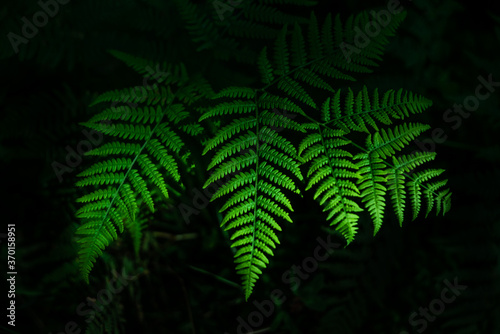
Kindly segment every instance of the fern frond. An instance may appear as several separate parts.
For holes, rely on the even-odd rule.
[[[419,166],[435,159],[436,154],[433,152],[418,152],[411,155],[404,155],[397,158],[393,156],[392,158],[393,162],[393,167],[388,169],[388,188],[391,195],[394,210],[401,226],[404,219],[404,213],[407,190],[405,190],[405,183],[406,177],[405,173],[412,171]],[[438,200],[438,205],[441,205],[441,200]]]
[[[288,13],[284,10],[292,6],[309,7],[317,3],[312,1],[267,1],[235,3],[220,1],[211,1],[204,4],[196,4],[189,0],[175,1],[181,17],[186,23],[186,29],[194,42],[198,45],[197,51],[211,50],[216,58],[226,60],[234,58],[238,61],[246,63],[253,63],[258,55],[254,51],[254,46],[244,39],[261,40],[274,39],[280,32],[281,28],[284,24],[307,23],[308,19],[299,15]],[[283,10],[278,5],[284,5]]]
[[[369,135],[367,139],[367,148],[369,149],[369,153],[375,156],[383,159],[394,154],[397,151],[399,151],[407,145],[410,141],[414,139],[426,130],[430,129],[429,125],[414,123],[405,123],[395,127],[394,130],[390,129],[382,129],[372,135]]]
[[[122,155],[131,155],[133,156],[138,154],[141,149],[140,145],[132,143],[114,142],[108,142],[99,147],[94,148],[94,149],[85,153],[85,155],[94,156]]]
[[[357,156],[357,158],[361,160],[358,164],[360,171],[361,177],[358,181],[358,186],[361,192],[362,201],[363,201],[372,218],[374,226],[374,234],[376,234],[382,225],[385,207],[385,196],[387,189],[384,185],[386,181],[385,165],[382,159],[369,153],[364,153]]]
[[[212,20],[205,12],[189,1],[180,0],[175,2],[179,9],[180,14],[187,24],[186,27],[190,34],[193,42],[201,44],[196,50],[199,51],[212,48],[219,44],[220,33]]]
[[[406,192],[404,188],[405,177],[403,173],[397,168],[389,169],[389,173],[387,179],[388,185],[388,189],[390,193],[395,213],[398,219],[401,227],[404,219],[405,200],[406,198]]]
[[[204,156],[209,150],[211,150],[214,148],[224,142],[229,138],[242,131],[248,130],[256,125],[256,120],[252,116],[247,118],[243,118],[233,121],[229,124],[219,130],[215,137],[211,138],[205,145],[203,153]]]
[[[83,124],[96,131],[100,131],[111,139],[105,144],[92,150],[86,154],[104,158],[78,175],[83,178],[75,185],[82,187],[92,187],[93,191],[89,194],[82,196],[78,201],[86,204],[77,211],[77,216],[84,220],[78,230],[80,248],[78,260],[82,276],[87,283],[89,274],[97,258],[110,243],[118,238],[118,230],[121,234],[126,226],[133,238],[135,252],[138,252],[143,224],[137,217],[142,202],[153,212],[158,199],[152,189],[157,188],[164,198],[169,198],[171,191],[178,194],[174,187],[182,186],[178,160],[183,161],[189,154],[179,133],[184,132],[189,135],[198,134],[203,130],[200,124],[193,122],[190,115],[181,103],[174,103],[175,99],[181,99],[188,105],[197,99],[185,96],[201,90],[186,88],[187,75],[182,67],[166,66],[174,70],[172,77],[167,78],[163,83],[169,85],[160,90],[163,102],[154,107],[144,106],[133,108],[127,106],[106,108]],[[120,53],[113,53],[139,71],[148,63],[140,59]],[[116,94],[111,92],[97,101],[106,101]],[[126,157],[110,158],[111,154]],[[175,77],[180,81],[170,84]],[[172,86],[176,87],[178,91],[172,92]],[[203,91],[210,93],[210,89],[203,88]]]
[[[300,25],[295,23],[290,38],[288,38],[288,25],[285,24],[275,41],[271,61],[268,57],[266,47],[260,53],[258,61],[262,81],[266,86],[264,90],[273,85],[291,99],[315,109],[317,105],[308,91],[308,87],[319,88],[327,91],[335,92],[328,81],[333,79],[354,80],[347,72],[370,72],[369,67],[378,65],[371,59],[378,60],[384,46],[387,42],[386,37],[391,35],[404,15],[396,15],[393,21],[388,26],[381,28],[379,35],[375,36],[368,47],[363,49],[348,61],[341,49],[335,47],[334,42],[339,45],[352,38],[349,34],[343,35],[338,16],[334,25],[331,16],[327,16],[325,21],[321,26],[313,12],[307,26],[307,38],[305,38]],[[375,91],[373,104],[369,98],[365,87],[355,98],[350,90],[346,103],[344,121],[354,129],[367,132],[365,122],[375,127],[375,123],[371,117],[383,118],[384,124],[390,124],[387,118],[387,111],[379,109],[392,109],[391,116],[398,118],[402,112],[407,114],[409,109],[413,112],[423,109],[419,104],[426,104],[426,100],[410,95],[401,97],[400,94],[392,95],[389,91],[384,98],[385,105],[379,106],[378,96]],[[364,13],[350,19],[346,24],[346,32],[353,21],[359,24],[368,22],[368,13]],[[339,107],[340,91],[337,91],[331,101],[333,109]],[[341,30],[334,34],[333,28]],[[412,104],[406,108],[404,104]],[[372,110],[372,103],[375,110]],[[399,104],[403,105],[400,109]]]
[[[203,114],[199,120],[201,121],[207,118],[215,116],[227,115],[236,114],[244,114],[255,110],[256,106],[254,102],[250,100],[239,100],[229,103],[222,103],[214,108],[210,109],[210,111]]]
[[[323,108],[324,118],[325,124],[330,124],[343,129],[370,133],[368,132],[368,125],[376,131],[379,130],[377,123],[388,125],[392,124],[392,119],[402,120],[412,114],[420,113],[432,105],[431,101],[401,89],[397,91],[391,90],[385,92],[381,98],[377,89],[375,89],[370,100],[370,98],[367,87],[365,85],[362,90],[356,94],[349,88],[343,104],[342,101],[341,90],[337,90],[334,96],[328,99]]]
[[[223,115],[233,115],[236,107],[244,116],[236,119],[220,129],[213,139],[207,142],[204,152],[218,149],[207,169],[215,168],[214,172],[206,182],[204,187],[224,177],[234,174],[236,175],[219,188],[212,197],[211,201],[231,193],[232,194],[219,211],[226,212],[220,226],[232,231],[231,247],[236,248],[235,259],[237,273],[241,276],[246,300],[250,295],[257,279],[269,262],[268,257],[279,242],[276,234],[281,228],[277,220],[292,222],[288,212],[293,211],[290,201],[285,194],[287,190],[300,193],[292,178],[302,180],[298,157],[292,143],[268,126],[277,126],[303,132],[301,125],[280,115],[273,114],[268,108],[271,104],[268,95],[246,93],[254,99],[239,100],[235,95],[233,101],[219,103],[205,113],[200,119]],[[240,106],[252,106],[243,108]]]
[[[323,211],[329,211],[327,219],[330,223],[346,240],[348,244],[353,241],[358,228],[357,223],[359,217],[357,212],[363,211],[353,199],[359,196],[359,191],[349,179],[359,177],[357,173],[358,167],[346,158],[352,158],[352,155],[347,151],[341,148],[349,143],[349,142],[341,138],[345,133],[339,130],[323,129],[317,124],[316,131],[305,138],[300,145],[299,152],[304,162],[312,162],[307,175],[308,179],[307,190],[318,184],[320,184],[314,195],[314,200],[321,196],[319,203],[324,206]]]
[[[267,47],[265,47],[261,52],[259,55],[258,60],[258,66],[261,77],[261,81],[265,84],[271,84],[275,79],[271,63],[268,58],[267,53]]]
[[[387,37],[392,34],[403,15],[393,21],[393,25],[386,27],[366,51],[361,51],[349,59],[332,44],[353,41],[353,27],[367,22],[367,13],[347,19],[344,31],[337,16],[335,23],[329,15],[321,26],[313,13],[309,22],[306,39],[300,25],[295,23],[290,35],[286,23],[276,38],[272,54],[268,56],[267,48],[262,48],[257,63],[264,88],[254,91],[243,88],[231,88],[220,93],[215,97],[225,99],[205,112],[199,120],[224,116],[242,116],[224,126],[206,143],[204,154],[219,147],[208,167],[214,170],[204,187],[223,178],[230,179],[217,190],[212,200],[234,193],[220,210],[226,213],[220,225],[232,231],[233,247],[239,248],[235,255],[238,273],[243,276],[243,286],[247,299],[262,269],[269,263],[266,253],[271,255],[277,239],[275,232],[264,235],[263,230],[270,231],[280,230],[276,218],[292,221],[282,206],[291,211],[288,199],[283,195],[285,190],[299,193],[292,177],[302,179],[298,166],[301,161],[309,163],[306,191],[316,186],[314,197],[328,214],[326,219],[349,243],[353,241],[358,228],[359,212],[364,211],[357,202],[359,198],[369,212],[375,227],[375,235],[381,227],[385,213],[385,196],[389,191],[398,220],[402,223],[407,191],[404,186],[407,172],[434,158],[429,154],[395,157],[414,138],[430,128],[426,124],[404,123],[388,129],[379,129],[380,124],[391,125],[394,119],[399,120],[423,111],[432,104],[426,99],[402,90],[385,92],[381,97],[376,89],[370,96],[366,87],[356,94],[350,88],[343,96],[341,90],[334,90],[329,82],[333,79],[354,80],[347,72],[369,72],[371,67],[376,66]],[[301,143],[297,154],[292,144],[268,127],[275,126],[308,133]],[[358,146],[346,138],[352,131],[368,133],[365,149],[354,157],[345,147],[351,144]],[[313,123],[301,124],[279,116],[271,123],[265,119],[271,109],[286,110],[309,119]],[[442,183],[426,188],[428,198],[435,202],[438,211],[448,205],[449,196],[446,190],[436,194]],[[311,93],[315,88],[333,93],[324,103],[318,104]],[[305,110],[317,110],[321,104],[321,121],[315,121]],[[260,182],[263,177],[272,182],[263,190]],[[386,158],[392,158],[393,167],[387,162]],[[267,191],[267,198],[260,194]],[[279,91],[273,95],[271,89]]]
[[[412,140],[430,127],[426,125],[415,123],[405,123],[392,129],[383,129],[368,136],[366,144],[367,152],[358,154],[354,159],[360,159],[358,163],[362,177],[358,182],[363,202],[370,213],[375,227],[375,235],[379,229],[383,221],[385,206],[385,195],[389,190],[395,213],[398,218],[400,225],[403,223],[406,197],[408,191],[412,202],[413,214],[413,219],[417,217],[421,204],[421,185],[432,177],[438,176],[442,171],[426,170],[409,177],[407,173],[415,168],[434,159],[435,153],[417,153],[407,156],[395,157],[394,154],[404,148]],[[438,194],[437,190],[445,185],[447,180],[425,185],[425,192],[428,204],[427,215],[437,201],[437,214],[445,206],[444,199],[449,202],[449,190],[444,190]],[[385,161],[387,157],[392,157],[392,165]],[[407,189],[405,183],[407,178],[411,179],[407,183]]]
[[[140,86],[107,92],[100,95],[92,102],[91,106],[104,102],[111,102],[116,103],[120,102],[134,105],[139,103],[143,103],[147,105],[157,105],[155,104],[165,105],[168,101],[168,92],[164,86],[160,86],[156,83],[150,86]],[[158,79],[161,80],[160,76]]]
[[[431,169],[415,173],[411,180],[406,183],[410,191],[410,197],[412,201],[413,213],[413,220],[415,220],[419,212],[421,207],[422,187],[424,183],[429,181],[432,178],[434,178],[442,174],[445,171],[442,169],[437,170],[435,169]],[[432,205],[430,202],[429,206],[432,210]]]

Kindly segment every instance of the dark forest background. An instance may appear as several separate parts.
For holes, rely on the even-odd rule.
[[[402,2],[408,13],[375,73],[359,78],[359,82],[375,89],[405,88],[433,100],[433,106],[421,117],[435,129],[442,129],[446,140],[436,145],[436,167],[445,168],[453,194],[451,211],[445,216],[421,217],[400,227],[395,217],[389,216],[375,238],[368,218],[363,220],[356,242],[337,251],[293,291],[282,279],[282,274],[312,254],[319,237],[326,239],[329,234],[320,206],[308,197],[295,203],[294,224],[288,224],[281,235],[281,245],[246,303],[239,287],[232,254],[217,225],[217,207],[209,206],[186,225],[176,207],[147,218],[141,250],[137,258],[127,236],[110,246],[91,272],[90,286],[83,283],[77,274],[73,233],[77,225],[75,200],[80,194],[74,186],[78,171],[89,165],[87,159],[60,182],[53,169],[54,161],[65,162],[67,146],[74,147],[84,138],[81,124],[95,112],[89,105],[98,94],[110,90],[141,85],[141,77],[107,52],[110,48],[155,61],[184,62],[186,67],[218,78],[214,90],[231,84],[240,66],[223,60],[208,64],[207,50],[197,52],[173,1],[136,0],[106,1],[72,1],[60,6],[58,13],[15,54],[6,35],[12,31],[20,35],[23,15],[29,18],[41,8],[36,1],[5,1],[0,8],[1,27],[0,72],[2,76],[0,127],[0,168],[2,196],[1,267],[6,272],[6,224],[16,223],[16,327],[8,326],[5,314],[0,324],[0,333],[61,333],[73,320],[83,333],[237,333],[242,320],[248,324],[259,303],[268,299],[273,289],[283,290],[285,299],[252,333],[471,333],[500,333],[500,124],[499,85],[471,114],[448,123],[443,117],[446,111],[475,93],[481,76],[500,83],[500,14],[484,3],[426,0]],[[124,275],[133,276],[94,319],[88,324],[90,313],[79,315],[78,305],[94,301],[99,292]],[[386,1],[357,1],[341,2],[320,1],[317,13],[339,13],[344,19],[363,10],[384,8]],[[449,281],[468,287],[436,317],[411,316],[441,297]],[[7,306],[6,289],[1,292],[3,314]],[[419,141],[430,143],[430,132]]]

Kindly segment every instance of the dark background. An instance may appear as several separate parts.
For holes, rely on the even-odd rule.
[[[324,214],[313,200],[295,198],[294,224],[287,224],[280,236],[282,242],[247,303],[237,284],[231,251],[218,227],[216,205],[212,205],[186,225],[175,206],[147,218],[140,255],[136,257],[130,240],[125,236],[110,246],[91,272],[90,286],[80,281],[75,263],[74,231],[79,222],[74,216],[79,191],[74,186],[77,172],[88,165],[88,160],[59,182],[51,164],[65,161],[66,146],[75,147],[83,137],[81,124],[96,111],[88,106],[97,93],[142,84],[141,77],[105,51],[111,48],[156,61],[184,62],[189,70],[214,78],[214,89],[245,81],[248,66],[221,61],[213,63],[207,51],[197,52],[174,3],[150,0],[76,1],[60,6],[58,13],[15,55],[6,36],[11,31],[20,34],[23,16],[29,17],[41,9],[35,1],[4,2],[0,11],[2,42],[0,52],[2,81],[0,127],[2,224],[16,223],[17,234],[16,328],[8,327],[5,315],[0,326],[1,333],[60,333],[71,320],[89,333],[107,333],[103,324],[118,333],[237,333],[238,316],[245,320],[257,309],[253,302],[267,300],[274,289],[282,290],[286,299],[253,333],[381,333],[422,332],[425,326],[409,324],[409,317],[441,296],[446,280],[468,286],[453,302],[445,305],[445,311],[426,323],[426,333],[500,333],[499,247],[500,243],[500,143],[498,133],[500,129],[499,93],[495,91],[455,129],[443,119],[444,112],[474,93],[480,76],[500,82],[500,18],[487,4],[429,0],[402,2],[409,14],[387,48],[383,61],[373,74],[359,77],[359,82],[375,89],[403,88],[425,96],[435,103],[422,117],[433,129],[442,128],[448,139],[437,145],[436,167],[445,168],[453,194],[451,211],[445,217],[433,215],[400,225],[390,214],[376,237],[367,216],[360,221],[360,231],[354,243],[336,252],[294,290],[282,282],[282,274],[312,254],[319,238],[328,238]],[[90,325],[75,311],[79,304],[95,298],[120,272],[135,276]],[[328,11],[345,18],[357,12],[387,6],[385,1],[351,1],[334,6],[325,1],[318,6],[319,17]],[[1,235],[2,259],[6,259],[6,235]],[[306,13],[289,7],[288,12]]]

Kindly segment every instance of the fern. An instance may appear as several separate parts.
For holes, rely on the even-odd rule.
[[[279,33],[283,24],[303,23],[307,23],[307,18],[289,14],[278,8],[282,5],[294,6],[307,8],[315,5],[318,1],[302,0],[290,0],[280,1],[266,0],[257,2],[247,1],[234,2],[216,1],[208,1],[204,4],[197,5],[187,0],[179,0],[175,2],[185,23],[185,28],[189,33],[193,42],[198,45],[196,51],[211,50],[216,58],[227,60],[233,58],[241,62],[252,64],[257,56],[251,42],[253,40],[273,40]]]
[[[332,45],[354,38],[348,32],[344,37],[342,28],[332,33],[333,21],[329,15],[321,27],[313,13],[308,26],[308,39],[304,37],[301,26],[296,22],[290,35],[286,24],[275,41],[272,59],[268,55],[267,47],[263,49],[258,59],[258,66],[264,88],[252,90],[245,87],[226,89],[215,97],[227,99],[211,108],[199,119],[236,114],[253,115],[234,120],[220,130],[207,144],[205,153],[221,145],[208,168],[218,167],[205,186],[232,173],[237,174],[212,196],[212,200],[233,192],[221,211],[229,210],[220,224],[227,230],[232,230],[232,247],[236,248],[235,259],[237,271],[241,276],[247,300],[258,277],[269,262],[268,256],[279,242],[274,230],[282,230],[276,219],[292,221],[288,213],[282,210],[276,202],[285,205],[290,202],[284,191],[298,191],[292,177],[303,180],[297,165],[301,162],[312,162],[306,177],[308,190],[318,185],[314,196],[328,213],[327,219],[349,243],[354,240],[358,227],[359,212],[363,211],[358,202],[364,203],[373,221],[375,235],[381,227],[385,212],[385,197],[388,185],[396,214],[402,224],[405,204],[404,173],[426,160],[425,154],[418,154],[412,163],[401,157],[401,163],[391,167],[384,159],[392,157],[413,139],[430,127],[422,124],[404,123],[391,129],[380,129],[378,124],[391,125],[394,119],[401,120],[410,115],[421,112],[431,105],[430,101],[401,90],[385,92],[381,98],[376,89],[370,98],[366,86],[356,95],[350,88],[341,104],[341,89],[334,90],[328,80],[354,80],[348,72],[368,72],[379,58],[386,36],[390,36],[404,15],[394,20],[371,45],[347,62]],[[260,132],[269,130],[262,124],[273,107],[301,115],[312,122],[303,125],[293,122],[279,124],[303,132],[309,130],[310,134],[303,140],[297,153],[288,140],[275,133],[276,144],[286,149],[280,156],[274,148],[270,154],[267,140],[260,137]],[[445,183],[441,182],[427,186],[428,212],[436,201],[438,208],[448,208],[449,192],[435,193]],[[365,149],[346,138],[352,132],[364,132],[369,134]],[[318,103],[311,92],[315,89],[329,92],[332,96],[322,103]],[[274,158],[273,162],[290,175],[283,175],[276,167],[272,167],[273,174],[263,174],[263,167],[269,168],[268,158]],[[368,19],[365,13],[348,20],[347,32],[353,23],[364,24]],[[274,178],[276,183],[265,190],[260,183],[264,177]],[[346,147],[349,143],[364,151],[354,156]],[[321,121],[316,121],[309,110],[317,110],[321,104]],[[274,192],[272,200],[260,194],[267,191]],[[415,189],[413,203],[420,203],[419,193]],[[338,16],[335,21],[336,28],[340,26]],[[419,188],[422,183],[415,183],[414,188]],[[414,212],[419,212],[414,204]]]
[[[377,123],[392,124],[391,118],[402,119],[413,113],[418,113],[431,105],[428,100],[406,93],[390,91],[385,93],[381,101],[376,90],[373,95],[373,99],[369,99],[366,87],[356,95],[349,89],[343,109],[341,106],[339,90],[332,99],[327,99],[322,108],[322,123],[315,126],[317,132],[308,136],[302,143],[300,153],[304,152],[303,157],[305,161],[313,160],[308,177],[314,173],[309,182],[308,189],[320,180],[325,179],[318,188],[315,198],[324,193],[320,201],[321,206],[327,203],[324,209],[332,211],[328,218],[338,217],[330,222],[332,226],[341,223],[336,228],[346,239],[349,244],[356,234],[359,208],[349,197],[360,197],[371,216],[375,226],[374,233],[378,231],[383,221],[385,209],[385,196],[389,188],[395,212],[401,225],[403,221],[406,193],[404,186],[405,175],[418,166],[433,159],[434,155],[422,152],[396,158],[394,154],[404,148],[410,141],[430,127],[420,124],[403,124],[387,131],[383,129],[379,130]],[[342,147],[352,143],[344,139],[350,131],[369,132],[365,148],[356,145],[365,152],[353,156]],[[439,211],[442,206],[445,213],[449,208],[449,194],[444,192],[436,194],[434,189],[427,189],[429,210],[435,202]],[[413,210],[415,219],[420,207],[420,194],[416,189],[413,193]],[[415,187],[419,189],[421,183],[410,176],[410,182],[417,182]],[[343,180],[338,178],[352,178],[357,184]],[[392,165],[386,160],[392,156]],[[370,133],[369,128],[373,128],[376,132]],[[335,125],[337,130],[329,129]],[[357,107],[355,112],[353,105]]]
[[[345,237],[348,243],[354,240],[354,237],[357,231],[358,212],[363,211],[353,199],[360,197],[360,192],[358,188],[349,178],[358,178],[357,167],[352,161],[352,154],[345,150],[338,148],[350,143],[341,137],[345,133],[340,130],[323,129],[318,125],[316,125],[317,132],[308,136],[301,144],[299,152],[305,162],[313,162],[310,167],[307,175],[308,181],[306,190],[311,189],[314,185],[319,184],[314,196],[315,201],[319,199],[319,204],[324,206],[324,211],[330,211],[327,220],[329,220],[331,225],[337,225],[336,229]]]
[[[191,170],[187,160],[193,157],[183,138],[205,135],[205,128],[212,134],[209,138],[202,137],[203,155],[212,153],[203,187],[221,183],[210,200],[222,200],[220,227],[230,232],[230,245],[234,250],[234,261],[247,300],[280,241],[279,234],[285,222],[293,222],[293,194],[301,195],[302,182],[306,191],[315,188],[313,197],[325,211],[328,223],[350,243],[355,240],[361,212],[367,211],[374,225],[374,235],[378,232],[386,217],[386,201],[388,196],[400,225],[404,222],[407,206],[411,207],[413,220],[420,213],[423,200],[427,203],[427,215],[435,208],[438,213],[450,210],[451,191],[444,188],[447,180],[435,180],[444,170],[421,168],[436,157],[431,153],[405,153],[411,141],[431,127],[425,124],[403,121],[431,107],[430,100],[400,89],[381,92],[363,86],[358,93],[349,87],[340,89],[340,83],[354,81],[357,73],[370,73],[381,58],[384,47],[404,17],[404,13],[395,16],[366,47],[346,56],[343,46],[354,43],[354,26],[364,26],[372,18],[366,13],[349,17],[345,24],[330,15],[321,24],[313,12],[308,20],[298,20],[269,6],[276,1],[263,1],[258,4],[245,4],[240,13],[247,21],[228,20],[225,32],[239,36],[250,26],[257,29],[244,35],[250,39],[272,34],[275,45],[262,47],[255,59],[249,59],[260,75],[260,87],[238,86],[224,87],[214,94],[209,83],[200,77],[189,78],[184,66],[162,65],[168,75],[138,95],[134,90],[124,89],[105,93],[96,99],[95,104],[119,100],[126,104],[105,109],[83,124],[95,130],[102,129],[102,122],[113,122],[102,130],[113,139],[87,154],[105,158],[80,174],[79,186],[91,186],[93,190],[78,201],[86,203],[77,213],[85,221],[77,231],[81,235],[80,268],[86,280],[93,263],[107,245],[126,229],[132,233],[137,252],[143,224],[137,222],[138,213],[144,203],[153,212],[159,201],[182,192],[182,172]],[[229,39],[223,39],[220,26],[203,13],[198,5],[179,1],[177,5],[195,42],[201,44],[199,51],[226,45],[218,51],[239,47]],[[155,64],[117,51],[111,52],[147,78]],[[310,1],[280,1],[279,4],[312,5]],[[283,26],[273,35],[264,24]],[[275,113],[275,109],[297,116],[297,120]],[[309,165],[303,176],[303,164]],[[363,136],[367,136],[364,143],[358,143]]]
[[[106,108],[83,125],[96,131],[101,131],[114,139],[91,151],[86,155],[100,156],[103,160],[94,164],[78,175],[82,179],[75,184],[80,187],[90,187],[94,190],[78,199],[78,202],[85,203],[77,212],[76,216],[85,220],[76,233],[80,236],[79,265],[84,279],[88,282],[88,275],[96,259],[109,244],[126,228],[131,232],[137,253],[141,235],[142,224],[136,219],[140,205],[144,204],[154,213],[156,198],[169,198],[172,192],[179,194],[175,188],[182,188],[179,161],[184,161],[189,155],[179,131],[194,136],[202,130],[199,125],[188,123],[190,116],[182,103],[176,103],[177,98],[189,105],[195,101],[197,89],[184,85],[188,80],[185,68],[181,65],[167,67],[168,76],[160,79],[165,85],[160,88],[155,86],[162,98],[136,98],[130,89],[104,93],[95,100],[94,104],[105,102],[142,102],[149,106],[133,108],[126,106]],[[123,60],[141,74],[148,73],[150,62],[121,53],[113,52],[115,56]],[[177,87],[177,92],[172,92],[172,86]]]
[[[235,257],[236,269],[241,276],[246,299],[248,299],[258,277],[269,262],[268,257],[279,242],[276,232],[283,230],[276,219],[292,222],[289,214],[293,209],[284,190],[301,193],[292,178],[303,180],[295,148],[288,140],[269,127],[271,123],[298,131],[303,131],[299,124],[288,122],[275,116],[268,108],[274,106],[273,97],[266,94],[258,96],[256,92],[245,89],[232,88],[220,93],[215,98],[246,97],[217,105],[203,115],[200,119],[236,113],[250,116],[236,119],[223,128],[206,145],[204,153],[221,146],[207,168],[211,169],[217,166],[203,187],[228,176],[230,180],[216,191],[212,198],[214,200],[229,193],[233,194],[220,211],[226,213],[220,225],[226,230],[232,230],[232,247],[238,247]]]

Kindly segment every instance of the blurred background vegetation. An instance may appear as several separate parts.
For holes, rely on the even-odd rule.
[[[282,274],[314,252],[317,237],[326,238],[329,232],[319,205],[307,198],[295,205],[294,224],[285,225],[279,247],[248,302],[244,302],[229,246],[218,228],[217,208],[212,205],[186,225],[175,203],[167,203],[159,213],[144,215],[144,237],[138,257],[127,235],[109,247],[92,272],[89,286],[78,279],[73,233],[77,224],[75,199],[80,195],[74,186],[78,172],[89,165],[87,159],[59,182],[51,163],[65,161],[67,145],[74,148],[84,137],[80,124],[95,112],[88,106],[96,95],[108,90],[142,85],[141,78],[105,51],[114,49],[156,61],[184,62],[188,68],[216,79],[214,89],[245,80],[246,67],[231,59],[209,63],[208,50],[198,51],[185,27],[175,1],[141,0],[68,2],[28,43],[19,46],[20,52],[15,55],[6,35],[12,31],[20,34],[23,18],[41,10],[36,1],[7,1],[0,10],[2,42],[0,52],[2,78],[0,128],[3,222],[17,224],[17,327],[7,326],[5,318],[0,325],[1,333],[63,333],[67,322],[75,321],[85,333],[237,333],[239,316],[245,321],[257,309],[253,302],[267,300],[274,289],[281,289],[286,299],[253,333],[419,333],[423,327],[409,324],[409,316],[442,295],[446,280],[457,280],[468,288],[433,321],[427,321],[426,333],[500,333],[500,165],[500,96],[496,90],[455,129],[442,118],[446,111],[475,93],[479,75],[500,82],[500,15],[485,4],[430,0],[401,2],[409,12],[376,72],[358,81],[374,89],[404,88],[431,99],[435,103],[423,117],[434,129],[442,128],[448,140],[436,146],[436,166],[446,169],[453,195],[452,210],[444,217],[419,218],[400,228],[397,220],[389,217],[375,238],[368,220],[361,221],[360,234],[353,244],[336,252],[294,290],[282,281]],[[123,276],[134,276],[88,324],[89,314],[81,315],[76,311],[81,303],[92,303],[102,289]],[[345,18],[360,11],[386,7],[386,1],[355,0],[334,5],[322,1],[318,7],[319,16],[329,11]],[[2,259],[6,259],[6,239],[1,239]],[[191,205],[192,195],[186,193],[180,201]],[[241,69],[238,79],[233,68]]]

